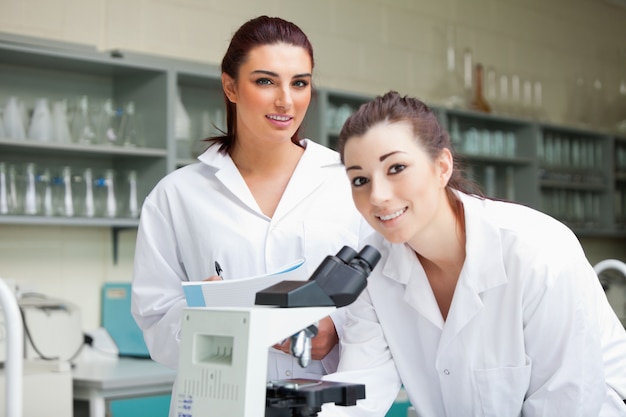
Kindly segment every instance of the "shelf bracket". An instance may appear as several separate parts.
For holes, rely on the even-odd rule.
[[[126,230],[136,229],[135,227],[121,226],[114,226],[111,228],[112,234],[112,249],[113,265],[117,265],[119,257],[119,233]]]

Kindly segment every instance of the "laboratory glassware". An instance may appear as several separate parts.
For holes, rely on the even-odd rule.
[[[53,133],[52,138],[55,142],[64,143],[71,143],[72,139],[68,122],[67,105],[67,101],[65,100],[54,101],[52,108],[52,117]]]
[[[36,101],[32,116],[29,125],[27,135],[28,138],[36,141],[49,142],[52,140],[53,130],[52,117],[47,98],[38,98]]]
[[[11,139],[22,140],[26,138],[25,122],[22,114],[21,105],[17,97],[11,95],[7,100],[3,113],[4,128],[6,136]]]
[[[94,144],[96,137],[95,129],[92,121],[92,117],[90,111],[89,99],[86,95],[79,98],[79,100],[71,118],[70,128],[72,137],[78,144]]]

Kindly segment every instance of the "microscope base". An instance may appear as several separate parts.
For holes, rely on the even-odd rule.
[[[289,379],[269,382],[266,391],[266,408],[265,417],[315,417],[324,403],[333,403],[343,406],[355,405],[357,400],[365,398],[365,386],[361,384],[355,384],[303,379]]]

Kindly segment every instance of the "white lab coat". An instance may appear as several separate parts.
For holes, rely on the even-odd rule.
[[[385,242],[380,235],[373,235],[365,241],[381,251],[383,257],[368,280],[368,287],[353,304],[348,306],[338,373],[323,378],[329,380],[366,383],[366,398],[354,407],[324,406],[320,416],[384,416],[402,383],[419,417],[484,417],[626,416],[626,333],[606,299],[598,279],[572,232],[550,217],[520,205],[480,199],[457,193],[464,203],[466,228],[466,257],[445,323],[421,265],[409,246]]]
[[[173,368],[178,367],[182,309],[186,307],[181,282],[202,280],[216,274],[213,262],[218,261],[222,267],[224,279],[235,279],[270,272],[298,259],[305,258],[305,267],[309,276],[326,256],[336,254],[345,244],[356,249],[359,239],[372,232],[353,205],[348,178],[337,153],[309,140],[304,140],[306,148],[272,218],[263,214],[231,158],[216,151],[218,146],[211,147],[198,158],[201,162],[178,169],[162,179],[148,196],[143,204],[136,246],[132,294],[132,313],[143,334],[153,360]],[[290,355],[270,349],[268,379],[282,379],[296,377],[319,378],[322,374],[334,371],[338,362],[338,347],[322,361],[314,361],[303,370]],[[332,314],[338,332],[342,330],[343,308]]]

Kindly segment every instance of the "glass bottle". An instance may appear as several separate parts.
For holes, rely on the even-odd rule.
[[[7,188],[7,205],[8,203],[9,214],[23,214],[24,189],[23,184],[23,176],[18,175],[18,171],[15,164],[8,165]]]
[[[4,124],[3,117],[0,117],[0,138],[2,138],[3,139],[8,137],[8,136],[4,127]]]
[[[488,67],[486,73],[486,77],[485,94],[487,102],[490,103],[493,112],[496,113],[497,111],[496,105],[498,100],[497,83],[497,75],[495,69],[492,67]]]
[[[615,132],[622,134],[626,134],[626,78],[621,80],[620,79],[617,95],[615,102],[614,108],[613,125],[612,127]]]
[[[73,217],[75,213],[73,194],[71,168],[68,166],[64,166],[59,174],[55,176],[53,182],[54,186],[54,214],[67,217]]]
[[[541,81],[535,81],[533,85],[533,110],[534,118],[537,120],[543,121],[547,120],[543,103],[543,87]]]
[[[604,87],[603,81],[599,78],[595,78],[591,84],[590,103],[591,112],[590,117],[591,124],[593,128],[601,129],[606,127],[606,119],[605,114],[607,110]]]
[[[117,204],[115,190],[115,173],[113,169],[105,169],[101,177],[94,179],[94,196],[96,208],[96,215],[111,218],[117,217]]]
[[[520,76],[516,74],[512,74],[510,80],[510,86],[511,84],[510,92],[510,110],[511,114],[516,116],[519,115],[522,109],[522,104],[521,89],[522,89]]]
[[[112,218],[117,216],[117,204],[115,192],[115,188],[114,183],[115,174],[113,170],[109,169],[105,171],[105,182],[107,194],[106,195],[106,208],[105,215]]]
[[[9,212],[8,200],[7,179],[7,170],[5,162],[0,162],[0,214],[8,214]]]
[[[456,47],[454,27],[449,25],[447,35],[446,64],[446,71],[444,80],[442,87],[442,104],[448,108],[462,108],[464,104],[464,100],[463,93],[464,89],[457,61]]]
[[[94,217],[96,212],[95,208],[94,185],[93,172],[91,168],[87,168],[84,172],[84,183],[85,187],[84,204],[84,215],[90,218]]]
[[[50,169],[46,167],[40,174],[36,174],[37,202],[37,213],[40,213],[46,216],[53,216],[55,213],[54,207],[52,185],[53,187],[54,180],[51,176]]]
[[[124,210],[123,216],[131,218],[135,218],[139,217],[139,209],[137,191],[137,170],[131,170],[127,172],[126,181],[123,185],[122,183],[123,193],[121,194],[123,197],[122,205]]]
[[[483,88],[483,68],[482,64],[478,63],[475,66],[474,80],[475,86],[473,99],[470,107],[472,110],[489,113],[491,112],[491,107],[487,101],[484,95]]]
[[[473,91],[474,89],[472,55],[470,49],[465,49],[463,56],[463,72],[464,100],[466,107],[471,108],[471,104],[473,99]]]
[[[25,200],[24,201],[24,214],[29,215],[37,215],[37,201],[36,180],[35,163],[27,163],[26,168]]]

